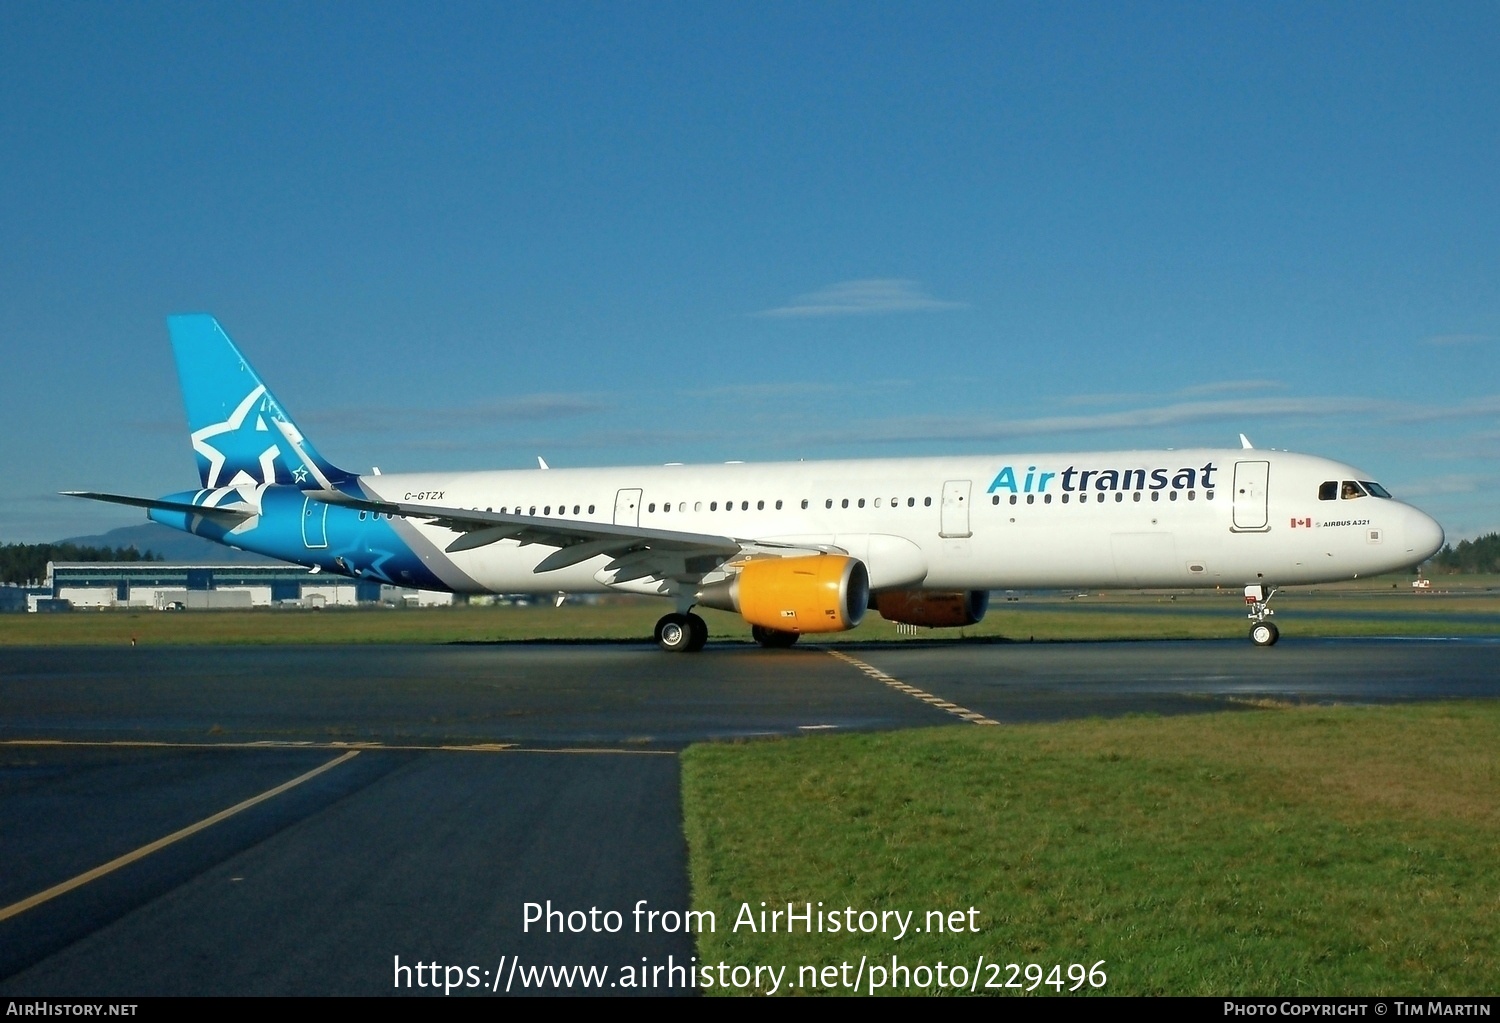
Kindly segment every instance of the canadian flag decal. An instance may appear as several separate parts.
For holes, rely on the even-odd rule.
[[[1304,527],[1311,528],[1313,524],[1311,517],[1307,518],[1292,518],[1290,521],[1292,529],[1300,526]]]

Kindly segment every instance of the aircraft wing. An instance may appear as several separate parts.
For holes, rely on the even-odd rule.
[[[606,555],[612,559],[606,570],[615,584],[643,578],[699,579],[740,555],[762,550],[783,554],[796,551],[815,553],[833,548],[797,546],[715,535],[560,518],[528,516],[448,507],[364,499],[336,491],[308,491],[309,495],[328,502],[378,513],[423,520],[461,534],[445,547],[447,554],[476,549],[505,539],[557,548],[533,569],[539,575]]]

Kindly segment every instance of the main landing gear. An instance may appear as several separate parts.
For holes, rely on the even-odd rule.
[[[1250,610],[1248,616],[1252,623],[1250,630],[1250,639],[1256,646],[1267,647],[1275,645],[1279,638],[1279,631],[1274,623],[1267,620],[1275,613],[1269,606],[1269,601],[1276,591],[1274,587],[1268,588],[1261,585],[1245,586],[1245,601]]]
[[[708,628],[706,622],[699,616],[690,612],[669,614],[662,617],[655,626],[655,638],[661,649],[667,652],[699,652],[705,645],[708,638]]]
[[[797,642],[801,634],[772,629],[754,624],[752,628],[752,636],[760,646],[770,649],[780,649],[789,648]]]

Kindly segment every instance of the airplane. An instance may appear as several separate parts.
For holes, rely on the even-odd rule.
[[[1358,470],[1322,457],[1252,447],[1242,434],[1240,449],[1157,450],[569,469],[547,468],[477,472],[353,473],[324,460],[211,315],[193,314],[168,319],[201,487],[153,499],[73,490],[71,496],[146,508],[150,519],[233,547],[353,578],[454,593],[628,593],[661,596],[676,606],[657,623],[654,638],[664,652],[698,652],[709,636],[698,606],[737,612],[765,648],[789,647],[802,635],[852,630],[870,608],[892,621],[931,628],[975,625],[985,614],[992,589],[1243,587],[1253,643],[1268,648],[1280,637],[1269,602],[1278,586],[1336,581],[1404,569],[1431,557],[1445,542],[1441,525]]]

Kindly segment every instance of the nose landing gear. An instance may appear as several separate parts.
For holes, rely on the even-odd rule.
[[[1269,606],[1269,601],[1276,591],[1274,587],[1268,588],[1262,585],[1245,586],[1245,601],[1250,610],[1247,617],[1251,620],[1250,639],[1256,646],[1267,647],[1275,645],[1279,638],[1279,631],[1274,623],[1267,620],[1275,613]]]

